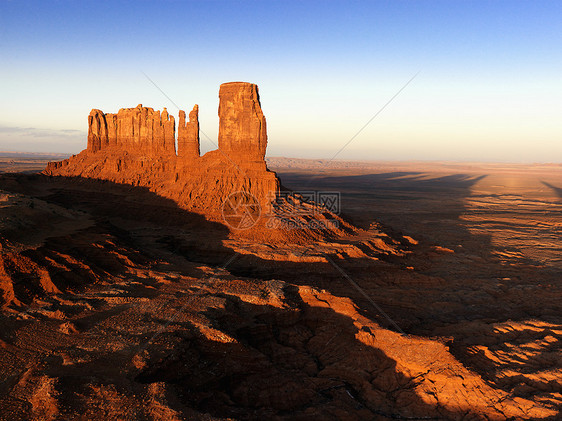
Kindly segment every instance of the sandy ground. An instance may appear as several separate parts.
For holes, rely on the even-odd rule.
[[[562,313],[561,246],[562,167],[479,164],[349,163],[271,159],[269,163],[289,189],[340,192],[342,215],[361,229],[330,237],[298,240],[295,234],[266,242],[231,233],[225,226],[190,213],[143,189],[103,182],[14,174],[0,177],[0,223],[2,242],[0,341],[0,419],[413,419],[478,420],[559,419],[562,403]]]

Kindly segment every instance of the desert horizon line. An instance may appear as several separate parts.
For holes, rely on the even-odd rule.
[[[498,164],[507,165],[505,164],[520,165],[547,165],[562,166],[562,161],[514,161],[508,160],[504,161],[498,160],[477,160],[469,159],[465,160],[459,159],[422,159],[358,159],[354,158],[336,159],[330,160],[330,157],[308,157],[296,156],[274,155],[270,156],[266,154],[265,159],[279,159],[313,161],[328,161],[342,163],[346,162],[357,163],[438,163],[461,164],[485,164],[489,165]],[[78,154],[79,152],[74,153],[66,152],[38,152],[18,150],[0,150],[0,155],[4,154],[17,155],[30,155],[43,156],[70,157]],[[212,149],[200,155],[202,156],[212,151]]]

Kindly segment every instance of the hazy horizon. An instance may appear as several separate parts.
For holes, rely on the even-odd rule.
[[[531,167],[537,165],[562,166],[562,162],[550,161],[507,161],[491,160],[487,161],[483,160],[479,161],[471,160],[449,160],[427,159],[382,159],[348,158],[344,159],[338,158],[332,159],[328,157],[307,157],[272,155],[267,154],[265,160],[274,160],[278,159],[291,160],[318,161],[325,163],[328,161],[336,163],[367,163],[386,164],[391,163],[402,164],[426,164],[437,163],[435,164],[468,165],[472,164],[479,165],[518,165]],[[78,153],[64,152],[47,152],[25,151],[16,151],[0,150],[0,158],[8,158],[2,155],[16,155],[26,156],[47,157],[51,156],[58,159],[64,159]],[[201,153],[203,156],[206,152]]]
[[[221,83],[239,80],[258,84],[269,133],[268,156],[286,156],[309,159],[331,159],[418,72],[412,81],[336,158],[344,160],[398,160],[504,162],[562,162],[561,128],[562,81],[559,77],[562,5],[558,2],[486,1],[464,2],[289,2],[143,2],[139,3],[4,1],[0,3],[0,49],[2,53],[0,115],[0,150],[31,152],[76,153],[86,148],[87,115],[93,107],[109,113],[141,104],[157,109],[165,108],[178,119],[175,104],[187,111],[199,103],[202,153],[215,149],[218,124],[218,88]],[[145,75],[156,83],[158,90]]]

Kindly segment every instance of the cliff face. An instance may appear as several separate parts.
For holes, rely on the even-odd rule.
[[[180,110],[179,115],[176,153],[175,119],[165,109],[161,112],[139,105],[135,108],[120,109],[117,114],[105,113],[96,109],[92,110],[88,118],[88,141],[86,150],[64,161],[49,163],[44,173],[53,176],[76,176],[109,180],[115,182],[147,187],[162,196],[173,199],[184,208],[210,214],[218,214],[225,199],[233,192],[248,192],[266,207],[271,197],[279,192],[279,181],[274,173],[267,169],[264,158],[267,144],[266,124],[259,100],[258,87],[254,84],[239,82],[221,84],[219,111],[219,148],[200,157],[198,107],[194,106],[186,122],[186,112]]]
[[[220,119],[219,128],[219,149],[225,153],[235,162],[244,162],[251,161],[260,162],[264,160],[267,143],[266,121],[260,105],[257,85],[237,82],[221,84],[219,95],[220,99],[219,112]]]
[[[188,122],[185,121],[185,111],[180,110],[179,114],[178,137],[178,157],[182,158],[185,160],[192,160],[200,157],[199,131],[198,112],[198,105],[195,105],[193,109],[190,113]]]
[[[169,115],[165,107],[162,113],[151,108],[142,107],[141,103],[135,108],[122,109],[116,114],[105,114],[101,111],[95,109],[91,111],[88,120],[89,127],[87,151],[92,153],[111,150],[116,151],[130,151],[155,156],[170,156],[175,155],[175,124],[174,117]]]

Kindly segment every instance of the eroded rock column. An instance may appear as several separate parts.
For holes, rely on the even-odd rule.
[[[87,150],[94,153],[102,149],[108,143],[107,126],[105,116],[101,110],[93,109],[90,113],[88,117],[88,137]]]
[[[198,105],[195,105],[193,109],[189,114],[189,120],[187,123],[185,111],[180,110],[179,114],[178,135],[178,157],[188,161],[194,159],[199,158],[200,154],[199,121],[198,123]]]
[[[220,151],[227,155],[231,160],[237,163],[263,162],[267,144],[266,122],[260,105],[258,89],[256,84],[241,82],[222,83],[219,93],[220,100],[218,113],[219,117],[219,134],[218,141]]]

